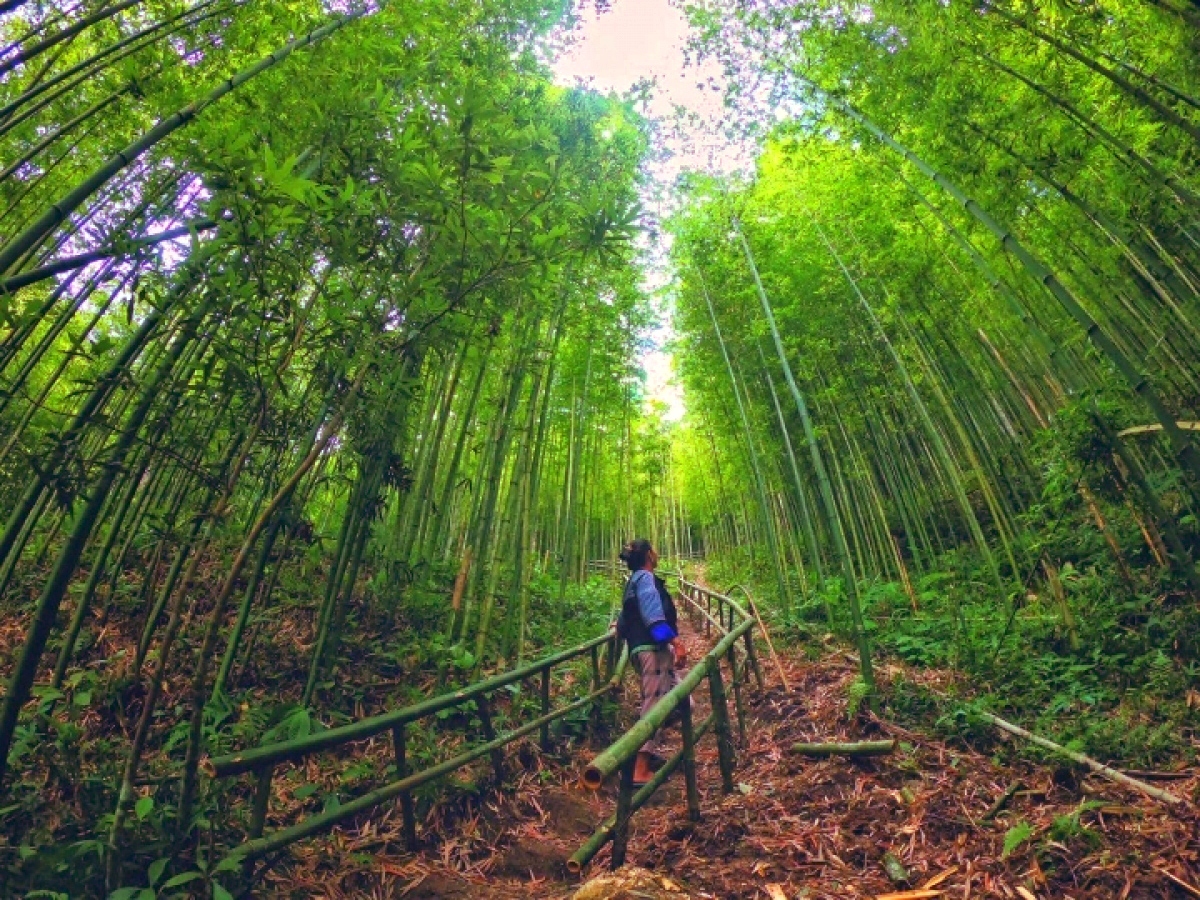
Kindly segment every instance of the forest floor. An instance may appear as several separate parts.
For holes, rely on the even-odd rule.
[[[910,889],[912,898],[1154,898],[1200,897],[1200,769],[1170,773],[1163,786],[1189,800],[1186,811],[1173,813],[1155,801],[1066,764],[997,761],[1016,757],[1003,736],[984,751],[902,728],[863,712],[850,722],[846,697],[857,667],[846,653],[830,648],[815,661],[800,651],[785,652],[782,662],[793,690],[785,693],[774,670],[764,662],[767,689],[748,692],[747,746],[738,749],[737,792],[722,795],[714,742],[707,737],[697,752],[703,817],[696,825],[687,821],[681,776],[674,777],[632,822],[628,861],[667,876],[682,888],[681,898],[869,898]],[[416,854],[403,852],[399,810],[391,810],[309,845],[267,873],[259,889],[274,896],[433,898],[567,898],[579,887],[566,873],[565,861],[615,805],[613,784],[594,794],[580,787],[577,777],[591,750],[582,747],[555,757],[524,748],[509,754],[520,767],[504,793],[487,793],[475,803],[436,806],[421,826],[427,848]],[[801,758],[788,752],[794,741],[864,739],[895,736],[901,745],[893,755],[858,760]],[[882,666],[883,681],[901,677],[939,691],[950,682],[949,673]],[[911,876],[903,885],[890,882],[881,862],[888,851],[900,860]],[[1015,780],[1024,786],[992,821],[984,815]],[[687,636],[692,659],[705,650],[703,635]],[[608,870],[608,848],[592,862],[591,875]],[[631,676],[626,683],[626,708],[637,694]]]

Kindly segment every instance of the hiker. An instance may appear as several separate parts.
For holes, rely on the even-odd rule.
[[[632,572],[625,586],[621,612],[616,623],[618,635],[628,643],[630,659],[640,679],[641,695],[640,716],[644,715],[678,683],[676,668],[686,663],[686,648],[678,638],[676,609],[664,583],[655,573],[659,556],[647,539],[635,539],[625,545],[619,556]],[[658,754],[660,733],[656,732],[641,748],[636,756],[633,780],[635,785],[645,784],[653,776],[652,761]]]

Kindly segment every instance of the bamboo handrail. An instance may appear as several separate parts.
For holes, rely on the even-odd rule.
[[[550,724],[618,689],[629,657],[627,646],[613,667],[611,661],[616,638],[612,631],[530,664],[413,705],[293,741],[280,742],[205,761],[203,768],[211,778],[225,778],[251,771],[258,775],[248,840],[228,852],[226,859],[248,862],[281,849],[398,796],[403,803],[406,844],[415,846],[415,824],[410,793],[416,788],[490,754],[499,779],[503,773],[502,747],[538,730],[545,746]],[[386,732],[392,732],[399,779],[357,798],[264,837],[263,832],[269,803],[271,781],[278,765]],[[474,701],[483,722],[486,742],[416,773],[405,772],[405,724]],[[494,733],[485,699],[487,695],[510,684],[541,674],[541,716],[499,737]],[[553,666],[592,653],[592,689],[586,695],[555,710],[550,710],[549,677]],[[604,682],[599,676],[598,647],[610,644],[610,677]]]
[[[613,685],[609,684],[545,716],[540,717],[514,730],[422,771],[388,784],[338,807],[308,818],[293,826],[247,842],[235,848],[227,855],[245,861],[253,860],[329,828],[339,822],[369,810],[388,800],[409,792],[426,783],[448,774],[469,763],[495,752],[511,742],[534,732],[550,722],[585,706],[611,690]]]
[[[694,611],[700,615],[713,626],[722,634],[728,634],[728,629],[724,623],[714,616],[706,609],[702,607],[691,597],[686,592],[682,592],[681,595]]]
[[[615,742],[595,757],[585,770],[582,779],[584,786],[594,790],[599,788],[604,780],[635,755],[637,751],[663,724],[681,702],[694,691],[734,643],[739,638],[756,623],[750,619],[743,622],[729,633],[692,668],[676,686],[664,696],[641,718]]]
[[[602,823],[585,844],[581,847],[568,859],[567,868],[572,874],[578,874],[586,865],[613,836],[616,822],[616,815],[610,815]],[[631,811],[635,812],[645,804],[659,787],[673,774],[683,761],[686,748],[681,748],[658,770],[650,781],[638,789],[633,795],[631,801]],[[694,738],[696,742],[710,730],[714,721],[714,714],[710,713],[694,730]]]
[[[267,766],[301,759],[311,754],[375,736],[398,725],[410,723],[521,680],[532,677],[543,670],[570,660],[612,640],[614,634],[608,632],[584,643],[516,669],[496,675],[467,687],[428,699],[419,703],[295,740],[260,746],[207,760],[202,767],[211,778],[226,778]]]
[[[677,577],[681,586],[681,595],[695,610],[699,612],[711,623],[716,624],[720,631],[727,632],[732,625],[732,613],[729,627],[715,618],[706,610],[701,608],[690,593],[698,593],[716,600],[719,605],[726,604],[744,620],[751,618],[751,614],[727,594],[723,594],[686,580],[680,575]],[[746,640],[747,663],[752,669],[760,690],[765,685],[755,652],[752,633],[747,633]],[[746,595],[751,605],[753,616],[764,636],[773,655],[774,649],[764,624],[759,616],[752,597],[744,587],[736,584],[730,591],[740,588]],[[784,678],[785,687],[789,690],[786,679]]]

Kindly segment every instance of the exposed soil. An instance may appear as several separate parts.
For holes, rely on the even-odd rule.
[[[722,795],[714,742],[707,737],[698,752],[703,819],[688,822],[680,777],[676,776],[632,822],[628,861],[683,881],[694,896],[745,900],[777,897],[844,900],[927,886],[948,898],[996,897],[1082,900],[1198,897],[1169,879],[1167,873],[1192,886],[1200,885],[1200,771],[1181,773],[1167,787],[1190,802],[1186,810],[1172,814],[1154,800],[1069,766],[1000,765],[980,750],[929,738],[864,714],[848,722],[846,696],[856,668],[845,654],[832,651],[815,663],[790,654],[783,660],[793,690],[786,694],[768,665],[766,691],[747,691],[747,746],[738,750],[737,791]],[[266,876],[264,891],[275,896],[451,898],[569,897],[579,886],[565,875],[565,860],[615,805],[612,784],[594,795],[579,788],[576,773],[596,747],[580,746],[553,760],[522,749],[509,755],[524,765],[503,793],[483,792],[472,802],[435,806],[421,826],[427,849],[415,855],[402,851],[398,810],[389,810],[350,830],[309,842]],[[858,740],[894,736],[902,742],[896,754],[878,758],[812,760],[790,754],[791,743],[803,740]],[[1015,779],[1025,786],[992,822],[982,817]],[[881,863],[889,851],[908,869],[908,881],[893,883]],[[1028,823],[1031,836],[1004,855],[1005,834],[1019,823]],[[948,677],[943,673],[904,670],[904,677],[936,686]],[[608,867],[607,847],[591,865],[593,874]],[[693,657],[706,646],[702,635],[688,637]],[[883,668],[883,679],[901,674],[895,666]],[[706,697],[699,697],[698,717],[705,714]],[[628,707],[637,691],[630,681]]]

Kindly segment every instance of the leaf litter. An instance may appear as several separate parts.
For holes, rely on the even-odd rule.
[[[1004,765],[978,748],[912,731],[864,712],[848,720],[846,698],[857,669],[845,653],[830,652],[815,662],[790,649],[781,656],[792,691],[785,692],[765,666],[766,691],[746,690],[747,746],[738,748],[735,792],[722,795],[715,744],[707,737],[696,752],[704,818],[688,822],[681,778],[675,777],[632,820],[628,862],[673,877],[695,897],[778,900],[922,900],[935,897],[1082,900],[1157,900],[1200,895],[1200,825],[1194,800],[1200,796],[1200,771],[1172,772],[1172,789],[1190,800],[1185,809],[1171,811],[1130,789],[1071,770],[1019,759]],[[266,873],[260,887],[271,894],[331,897],[479,898],[570,897],[579,886],[566,875],[564,861],[616,804],[613,780],[595,795],[580,788],[577,774],[602,744],[581,742],[556,754],[543,754],[527,743],[509,749],[510,778],[503,793],[480,787],[464,770],[418,824],[423,847],[415,854],[404,851],[400,810],[390,808],[300,847]],[[901,747],[889,757],[809,759],[788,752],[793,742],[860,740],[897,737]],[[882,673],[939,689],[954,679],[951,673],[890,665]],[[909,875],[906,884],[890,881],[882,863],[885,852],[895,855]],[[990,821],[985,815],[1016,780],[1022,786]],[[635,687],[629,679],[620,721],[627,726]],[[607,870],[610,850],[604,848],[589,868],[592,875]],[[1018,827],[1030,835],[1005,853],[1006,838]],[[688,636],[692,659],[705,650],[701,636]],[[706,690],[697,693],[698,716],[705,715]]]

